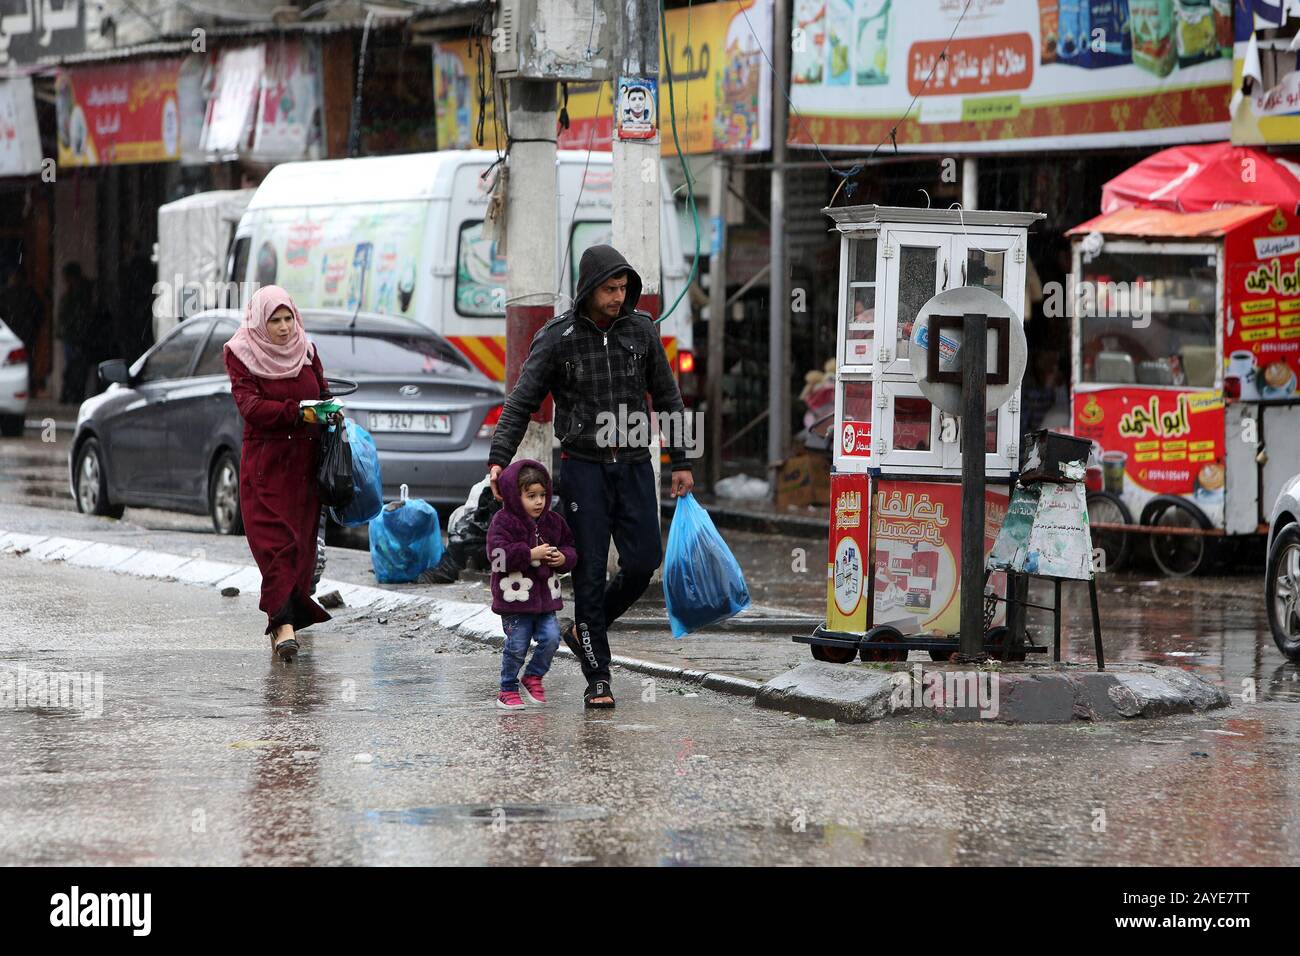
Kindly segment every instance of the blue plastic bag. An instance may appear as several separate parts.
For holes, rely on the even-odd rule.
[[[407,486],[401,488],[402,498],[383,507],[378,516],[369,523],[369,539],[372,564],[377,581],[383,584],[414,582],[421,573],[437,564],[441,558],[443,551],[439,518],[435,509],[424,500],[407,498]]]
[[[751,601],[747,586],[738,563],[717,531],[710,517],[690,493],[677,500],[668,538],[662,580],[668,615],[674,638],[680,638],[691,632],[729,618],[750,607]]]
[[[354,494],[352,501],[342,509],[331,508],[331,515],[338,524],[350,527],[366,524],[378,516],[383,505],[382,485],[380,463],[376,445],[370,433],[364,428],[347,419],[348,445],[352,453]]]

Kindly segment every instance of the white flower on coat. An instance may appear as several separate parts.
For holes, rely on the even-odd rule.
[[[553,574],[547,579],[549,584],[551,598],[555,600],[560,600],[562,596],[560,581],[557,575]]]
[[[516,571],[500,579],[499,583],[503,600],[510,602],[524,602],[528,600],[530,591],[534,582],[518,571]]]

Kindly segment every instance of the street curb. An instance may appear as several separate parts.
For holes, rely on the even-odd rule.
[[[51,563],[63,561],[71,565],[149,579],[181,583],[216,590],[234,586],[247,595],[260,593],[261,575],[256,566],[210,561],[198,555],[192,557],[60,536],[31,535],[0,529],[0,554],[27,557]],[[398,593],[389,590],[322,578],[317,587],[317,594],[337,590],[348,608],[387,610],[406,607],[432,607],[428,620],[464,639],[487,646],[500,647],[504,639],[499,616],[485,605]],[[755,697],[763,683],[744,678],[684,668],[615,654],[611,662],[628,670],[654,677],[696,684],[718,692]],[[567,648],[561,647],[559,653],[573,658]]]
[[[1084,666],[1030,665],[1011,670],[973,671],[949,664],[873,666],[807,662],[767,682],[756,695],[756,706],[849,723],[863,723],[892,717],[927,718],[949,721],[987,720],[999,723],[1060,723],[1158,717],[1202,712],[1231,705],[1229,694],[1198,675],[1173,667],[1128,663],[1113,665],[1105,672],[1088,671]],[[988,680],[982,706],[968,681],[973,674],[977,681]]]

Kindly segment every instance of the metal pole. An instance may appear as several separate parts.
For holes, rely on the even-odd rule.
[[[714,240],[709,269],[710,283],[710,318],[708,324],[706,382],[706,398],[708,411],[709,485],[714,488],[722,477],[723,393],[722,382],[725,364],[725,327],[727,307],[726,256],[726,209],[729,173],[726,156],[719,154],[714,157],[711,173],[711,198],[710,203],[714,232]]]
[[[785,172],[781,164],[785,163],[788,116],[785,90],[789,81],[789,43],[777,41],[774,45],[774,89],[772,99],[772,159],[770,217],[769,386],[768,457],[773,498],[776,490],[775,471],[777,463],[787,458],[790,426],[787,356],[788,312],[787,267],[785,252]],[[774,0],[774,38],[789,37],[790,15],[790,0]]]
[[[979,662],[987,658],[984,649],[984,581],[983,554],[985,511],[985,425],[987,360],[986,356],[987,316],[983,314],[966,314],[964,320],[961,348],[962,386],[964,413],[961,424],[962,474],[961,580],[959,662]]]
[[[510,79],[508,83],[509,130],[514,139],[507,162],[506,257],[509,263],[506,284],[506,388],[513,388],[537,330],[554,315],[557,254],[553,224],[557,221],[556,147],[555,142],[556,85],[549,81]],[[553,440],[553,406],[549,397],[530,422],[515,456],[550,463]]]

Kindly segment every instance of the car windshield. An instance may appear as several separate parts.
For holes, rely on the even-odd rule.
[[[468,363],[447,341],[432,335],[365,332],[330,332],[312,331],[309,336],[319,349],[322,364],[327,374],[339,373],[402,375],[434,374],[467,375],[472,371]]]

